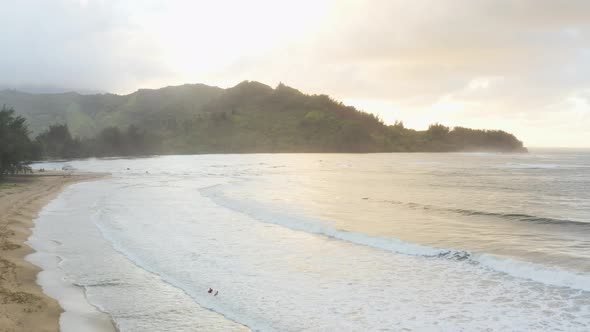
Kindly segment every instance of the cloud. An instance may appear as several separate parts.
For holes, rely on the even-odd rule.
[[[372,1],[368,3],[354,3],[344,10],[335,14],[335,23],[316,36],[310,49],[317,50],[314,61],[348,69],[344,71],[332,71],[328,90],[339,97],[357,100],[360,107],[372,100],[390,101],[390,110],[382,109],[378,112],[385,118],[405,119],[423,129],[426,125],[425,120],[445,122],[449,124],[488,128],[505,128],[513,131],[528,144],[536,145],[587,146],[590,135],[584,128],[590,123],[582,95],[590,86],[590,2],[584,1],[555,2],[551,1],[414,1],[410,4],[404,1]],[[338,81],[359,82],[353,85],[337,84]]]
[[[1,34],[0,83],[53,85],[124,92],[143,87],[192,82],[229,86],[246,79],[273,84],[283,82],[309,93],[326,93],[377,113],[387,120],[400,119],[421,128],[433,121],[484,128],[497,127],[512,130],[529,145],[581,145],[590,139],[584,128],[588,123],[588,92],[590,88],[590,1],[517,0],[463,0],[449,1],[427,0],[376,0],[366,1],[304,0],[287,4],[269,0],[235,1],[131,0],[123,2],[104,0],[26,0],[4,5],[0,18],[6,28]],[[558,133],[558,138],[548,138],[547,131]]]
[[[119,5],[107,5],[103,2],[90,0],[86,1],[61,0],[51,1],[35,0],[26,0],[4,5],[0,14],[0,19],[3,23],[3,30],[0,36],[1,45],[0,60],[1,84],[20,84],[53,85],[85,89],[120,89],[129,84],[137,84],[137,81],[165,75],[167,70],[165,62],[158,58],[159,50],[157,45],[152,44],[150,38],[130,22],[129,18],[132,14],[131,8]]]

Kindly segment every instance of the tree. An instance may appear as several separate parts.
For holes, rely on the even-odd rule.
[[[431,140],[435,141],[437,140],[442,141],[440,140],[445,140],[450,131],[449,127],[443,125],[438,123],[435,123],[430,125],[426,133],[428,139]]]
[[[122,133],[119,128],[115,127],[107,127],[101,131],[97,139],[99,154],[103,156],[118,156],[123,155],[123,151],[125,150],[125,141]]]
[[[127,129],[125,136],[125,147],[126,145],[125,155],[139,155],[144,154],[148,152],[148,139],[146,133],[135,125],[130,125]]]
[[[72,138],[67,124],[51,125],[49,129],[37,136],[36,140],[41,147],[43,156],[51,158],[70,158],[79,157],[81,152],[80,142],[77,140]]]
[[[3,106],[0,110],[0,177],[9,174],[14,174],[31,171],[29,166],[35,150],[34,145],[29,138],[26,121],[23,117],[14,115],[14,109]]]

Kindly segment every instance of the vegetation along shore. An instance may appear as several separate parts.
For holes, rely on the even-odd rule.
[[[377,116],[345,105],[325,95],[308,95],[282,84],[274,88],[254,81],[245,81],[231,88],[225,89],[199,84],[189,84],[152,90],[142,89],[128,95],[103,94],[85,95],[74,93],[48,94],[33,94],[10,90],[0,91],[0,105],[4,105],[2,120],[12,109],[14,116],[22,116],[28,125],[32,142],[32,158],[75,158],[95,156],[125,156],[155,154],[287,152],[445,152],[468,151],[525,152],[524,144],[513,135],[500,130],[481,130],[433,124],[426,130],[407,129],[401,121],[387,125]]]

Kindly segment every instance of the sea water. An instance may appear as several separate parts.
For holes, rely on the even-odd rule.
[[[573,150],[541,151],[523,154],[283,154],[171,156],[130,159],[93,159],[67,162],[78,170],[113,173],[111,177],[70,186],[41,212],[30,241],[41,254],[54,255],[66,281],[81,288],[90,304],[110,316],[120,331],[338,331],[588,331],[590,321],[590,152]],[[36,165],[46,169],[60,169],[65,163],[48,163]],[[218,296],[208,293],[209,287],[219,292]]]

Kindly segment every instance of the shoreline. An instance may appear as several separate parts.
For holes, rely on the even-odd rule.
[[[59,331],[67,309],[67,302],[78,296],[82,295],[83,300],[87,303],[83,290],[71,284],[68,294],[63,292],[68,290],[68,283],[62,280],[58,288],[52,286],[59,284],[58,257],[49,253],[33,250],[30,241],[39,213],[50,201],[54,199],[68,186],[77,182],[97,180],[107,175],[98,173],[75,173],[67,176],[62,172],[44,172],[31,175],[13,176],[7,177],[0,185],[0,328],[5,332],[28,331],[37,331],[42,332]],[[116,331],[109,316],[108,324]]]

